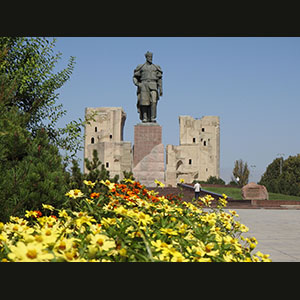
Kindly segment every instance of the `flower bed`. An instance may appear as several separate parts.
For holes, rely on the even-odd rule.
[[[57,209],[49,205],[44,204],[40,211],[27,211],[24,218],[10,216],[10,222],[0,224],[0,261],[28,261],[111,262],[142,261],[193,262],[270,261],[269,257],[259,252],[251,254],[257,243],[255,238],[246,238],[241,235],[249,230],[246,226],[235,220],[237,216],[235,211],[225,212],[226,196],[220,200],[217,207],[208,211],[202,208],[210,206],[211,198],[207,196],[196,203],[187,203],[176,198],[168,199],[164,197],[158,197],[154,191],[149,191],[138,183],[126,178],[121,184],[116,184],[109,181],[101,182],[106,191],[100,193],[95,190],[94,183],[86,181],[85,183],[89,189],[88,197],[79,190],[71,190],[66,195],[71,208]]]

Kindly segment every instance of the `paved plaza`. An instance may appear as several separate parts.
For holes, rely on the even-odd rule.
[[[257,239],[258,243],[257,247],[252,252],[260,251],[265,254],[269,254],[273,262],[300,262],[300,210],[294,209],[284,209],[286,210],[278,209],[233,209],[240,215],[236,220],[249,227],[249,231],[242,235],[249,237],[253,236]]]

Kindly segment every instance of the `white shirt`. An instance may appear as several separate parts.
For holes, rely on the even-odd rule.
[[[197,182],[194,186],[195,193],[196,192],[200,192],[201,185],[198,183]]]

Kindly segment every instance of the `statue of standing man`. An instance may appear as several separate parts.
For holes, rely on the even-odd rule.
[[[163,95],[162,90],[162,71],[160,66],[153,64],[152,61],[153,54],[148,51],[145,55],[146,59],[145,63],[141,65],[138,65],[134,71],[133,81],[137,88],[137,108],[140,118],[143,123],[152,122],[156,123],[157,109],[157,104],[159,97]]]

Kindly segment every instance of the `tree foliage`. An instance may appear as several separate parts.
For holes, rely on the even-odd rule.
[[[209,184],[216,184],[225,185],[225,181],[221,178],[219,178],[215,176],[211,176],[207,179],[206,183]]]
[[[105,167],[103,163],[99,160],[98,153],[96,149],[94,149],[92,155],[92,159],[85,158],[84,161],[86,168],[88,172],[86,173],[82,173],[79,167],[78,161],[74,159],[72,161],[71,173],[68,179],[68,185],[69,189],[73,189],[77,188],[86,193],[89,191],[89,187],[84,184],[84,181],[89,181],[95,183],[94,188],[97,188],[102,191],[107,191],[106,187],[99,182],[109,180],[112,182],[118,183],[119,177],[117,174],[114,178],[110,178],[110,173]],[[132,179],[133,177],[131,172],[124,174],[125,175]]]
[[[290,156],[285,160],[282,158],[278,158],[274,159],[272,163],[268,165],[268,166],[265,172],[262,176],[259,184],[265,185],[269,192],[279,193],[289,195],[300,196],[300,154],[294,156]],[[282,164],[282,171],[280,175],[280,164]]]
[[[236,180],[238,178],[237,182],[238,186],[243,186],[247,184],[249,179],[249,175],[250,173],[247,162],[245,162],[241,159],[235,161],[233,172],[232,180]]]
[[[194,185],[197,181],[198,182],[201,184],[213,184],[224,185],[226,184],[224,180],[222,178],[214,176],[211,176],[205,181],[194,180],[193,183]]]
[[[55,40],[51,42],[44,38],[4,37],[0,37],[0,167],[0,220],[7,220],[10,215],[22,215],[26,209],[30,210],[41,207],[41,202],[60,206],[67,190],[66,179],[67,175],[58,148],[66,150],[72,148],[71,153],[76,153],[77,149],[74,145],[80,144],[73,131],[68,129],[56,129],[56,121],[66,113],[60,105],[55,104],[58,97],[57,90],[70,78],[74,65],[74,58],[70,58],[67,68],[54,74],[54,68],[61,55],[53,52]],[[63,134],[67,134],[74,144],[68,143]],[[79,127],[79,121],[75,126]]]
[[[27,210],[32,210],[37,209],[44,203],[60,206],[63,202],[65,193],[67,189],[65,181],[65,173],[57,147],[49,143],[48,137],[44,129],[37,131],[34,138],[23,125],[24,118],[20,112],[14,108],[9,111],[2,111],[2,116],[0,119],[0,186],[0,220],[8,220],[10,215],[20,216]]]
[[[11,38],[0,38],[0,45],[1,57],[0,66],[1,74],[5,74],[8,80],[14,84],[16,90],[5,105],[16,106],[25,112],[29,112],[31,117],[28,121],[27,126],[32,132],[42,127],[47,128],[50,133],[59,117],[66,113],[62,109],[62,105],[56,105],[55,103],[59,95],[57,90],[62,87],[69,78],[74,68],[75,58],[71,57],[67,67],[57,73],[53,72],[54,68],[61,57],[61,53],[54,54],[55,38],[51,42],[45,38],[38,38],[15,37]],[[50,123],[46,124],[49,119]]]
[[[57,103],[59,95],[58,90],[69,80],[75,65],[75,57],[71,56],[66,68],[60,71],[54,72],[57,65],[62,56],[62,52],[54,53],[56,42],[55,38],[51,41],[46,38],[34,37],[30,38],[22,37],[0,37],[0,101],[6,108],[17,107],[26,117],[25,126],[33,136],[43,127],[46,131],[50,142],[58,147],[65,154],[65,161],[69,163],[75,157],[77,152],[83,148],[82,137],[82,130],[85,124],[92,120],[93,116],[84,120],[80,119],[71,121],[62,128],[57,128],[57,121],[66,114],[62,104]]]
[[[84,159],[85,164],[88,171],[88,172],[85,176],[86,180],[99,183],[98,182],[102,180],[109,180],[109,172],[98,158],[98,153],[96,149],[94,149],[92,155],[92,161],[87,158]]]

